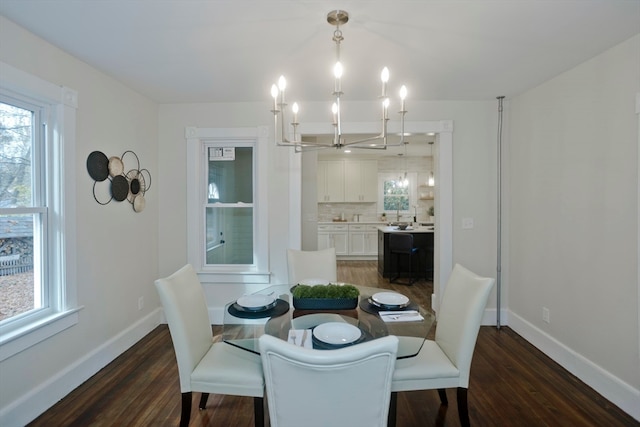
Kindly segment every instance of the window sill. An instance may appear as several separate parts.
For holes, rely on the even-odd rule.
[[[84,307],[79,307],[62,312],[56,313],[33,322],[21,328],[15,330],[0,337],[0,362],[5,360],[26,349],[37,344],[66,329],[78,323],[78,312]]]

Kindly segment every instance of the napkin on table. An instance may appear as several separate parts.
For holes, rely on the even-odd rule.
[[[416,310],[406,310],[404,311],[379,311],[380,318],[385,322],[399,322],[420,321],[424,320],[423,316]]]
[[[309,329],[290,329],[288,337],[288,342],[292,344],[307,348],[313,348],[312,341],[312,331]]]

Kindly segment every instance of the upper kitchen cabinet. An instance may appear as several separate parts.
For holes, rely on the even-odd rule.
[[[344,176],[345,202],[377,202],[377,181],[378,166],[376,160],[344,160]]]
[[[345,194],[344,181],[345,177],[344,162],[340,160],[319,160],[317,167],[317,194],[319,203],[336,202],[345,202]]]

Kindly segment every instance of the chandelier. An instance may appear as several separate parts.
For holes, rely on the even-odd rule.
[[[348,23],[349,15],[346,11],[335,10],[328,13],[327,18],[328,23],[336,27],[332,39],[335,43],[336,49],[336,62],[333,69],[334,75],[333,102],[331,110],[333,119],[332,124],[334,129],[333,138],[330,142],[303,141],[298,130],[299,124],[298,120],[299,106],[296,101],[291,106],[292,121],[286,125],[286,105],[285,98],[286,80],[283,75],[279,79],[277,85],[273,84],[271,88],[271,95],[273,99],[274,131],[274,138],[277,145],[293,147],[299,152],[309,149],[332,148],[340,149],[347,146],[354,148],[373,149],[385,149],[389,146],[399,146],[405,144],[404,119],[406,113],[405,106],[405,99],[407,95],[407,88],[403,84],[399,92],[401,108],[399,112],[400,116],[400,137],[398,143],[389,143],[388,139],[387,124],[389,120],[388,113],[390,102],[387,92],[387,85],[389,78],[389,69],[385,66],[381,73],[382,90],[379,99],[381,103],[381,132],[376,136],[347,141],[342,128],[342,110],[341,99],[343,94],[341,81],[343,72],[343,67],[340,61],[340,43],[344,40],[340,26]],[[287,137],[291,133],[291,140]]]

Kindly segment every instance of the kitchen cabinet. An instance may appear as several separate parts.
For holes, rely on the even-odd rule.
[[[344,162],[341,160],[319,160],[317,166],[317,197],[319,203],[334,202],[345,202],[344,175]]]
[[[378,233],[378,225],[362,224],[363,225],[355,224],[349,224],[349,255],[376,256],[378,249],[378,243],[377,239]]]
[[[344,193],[346,202],[377,202],[377,183],[378,166],[376,160],[345,160],[344,165],[344,185],[345,191]]]
[[[331,247],[335,248],[337,256],[342,255],[348,255],[348,225],[344,224],[339,225],[318,225],[318,250],[326,249]]]

